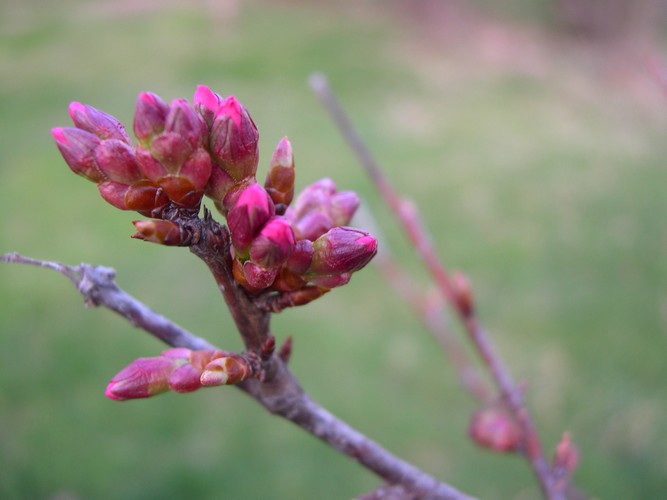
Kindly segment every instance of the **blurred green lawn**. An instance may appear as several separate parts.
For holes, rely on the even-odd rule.
[[[210,276],[186,250],[161,248],[130,240],[132,214],[115,211],[99,198],[93,185],[70,174],[51,141],[50,127],[69,124],[67,105],[72,99],[95,105],[130,123],[137,92],[152,89],[166,99],[190,97],[198,82],[240,98],[251,111],[261,133],[263,166],[281,135],[289,134],[296,152],[299,188],[323,176],[332,176],[341,188],[358,190],[382,222],[389,216],[309,90],[305,79],[314,70],[324,71],[395,184],[419,205],[449,266],[465,270],[473,280],[483,318],[516,378],[530,381],[527,398],[549,451],[567,429],[582,451],[576,481],[584,491],[601,498],[658,498],[667,495],[667,318],[666,267],[667,106],[656,88],[645,82],[641,95],[606,77],[594,52],[563,44],[535,67],[500,63],[465,47],[475,45],[474,32],[453,46],[444,39],[429,39],[416,24],[385,11],[381,2],[328,7],[306,2],[199,2],[180,8],[176,3],[58,1],[0,4],[0,250],[71,263],[88,262],[114,266],[120,286],[176,321],[227,349],[241,347]],[[103,398],[106,381],[134,357],[155,355],[164,347],[105,310],[86,310],[66,279],[46,271],[0,265],[0,498],[349,498],[376,487],[378,479],[291,425],[271,417],[233,387],[121,404]],[[474,408],[434,343],[371,267],[343,288],[304,308],[288,311],[273,320],[276,337],[294,336],[293,370],[316,400],[399,455],[469,493],[484,498],[535,498],[538,490],[524,461],[478,451],[465,436],[468,415]],[[381,223],[387,238],[418,279],[425,277],[391,222]]]

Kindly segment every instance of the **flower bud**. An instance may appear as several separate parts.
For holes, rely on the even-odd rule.
[[[262,267],[271,268],[282,266],[287,260],[293,251],[295,244],[294,234],[289,224],[284,218],[278,217],[272,217],[263,227],[258,235],[252,242],[250,246],[249,254],[252,261]]]
[[[465,318],[472,314],[474,307],[474,300],[469,280],[466,275],[460,272],[454,272],[451,276],[451,286],[455,301],[457,306]]]
[[[173,133],[183,138],[189,144],[193,151],[199,147],[203,146],[206,133],[205,126],[202,118],[195,111],[191,105],[184,99],[174,99],[171,104],[165,123],[164,133]]]
[[[258,162],[258,143],[259,135],[256,127],[245,107],[238,102],[235,97],[231,96],[223,100],[218,109],[212,122],[210,134],[210,148],[211,154],[218,166],[227,172],[236,182],[245,178],[254,177]]]
[[[334,274],[351,273],[363,268],[377,252],[377,241],[365,231],[348,227],[334,227],[315,241],[313,245],[314,251],[311,265],[306,274],[317,276],[325,276]]]
[[[272,157],[264,186],[275,204],[282,208],[277,213],[282,214],[286,208],[291,202],[294,195],[294,185],[295,177],[294,160],[291,145],[287,137],[283,137],[275,149]]]
[[[162,189],[148,181],[140,181],[132,185],[125,184],[112,181],[105,181],[98,184],[98,190],[105,201],[122,210],[134,210],[148,217],[156,217],[161,210],[165,208],[169,201],[166,195]]]
[[[166,220],[138,220],[133,223],[138,232],[131,237],[153,243],[156,243],[168,246],[186,246],[190,241],[190,237],[181,227],[178,223]]]
[[[229,211],[227,218],[227,224],[229,228],[233,245],[240,254],[245,254],[252,240],[257,236],[264,225],[274,215],[275,209],[273,203],[266,192],[259,184],[253,183],[242,191],[238,197],[235,204]]]
[[[182,359],[163,357],[154,357],[150,358],[138,358],[112,378],[106,389],[106,396],[111,399],[122,401],[128,399],[145,398],[162,393],[168,390],[168,379],[172,372],[183,363]]]
[[[271,286],[279,273],[280,269],[278,268],[268,268],[262,267],[249,260],[244,262],[242,266],[243,276],[244,280],[240,280],[241,285],[245,281],[246,285],[245,288],[251,293],[256,293]]]
[[[131,141],[124,127],[120,121],[111,115],[106,113],[91,106],[82,104],[78,102],[71,102],[69,108],[69,114],[76,127],[91,133],[101,139],[117,139],[130,145]]]
[[[344,273],[340,274],[309,278],[309,280],[312,284],[322,288],[330,289],[345,285],[350,281],[351,277],[351,273]]]
[[[566,431],[557,446],[553,459],[552,465],[552,469],[557,476],[561,477],[571,474],[577,467],[579,460],[579,452],[576,446],[571,441],[570,435]]]
[[[302,217],[292,223],[293,228],[298,239],[302,239],[314,241],[335,226],[333,219],[324,211],[314,210],[309,212],[308,212]],[[289,209],[286,214],[286,218],[289,213]]]
[[[287,269],[297,274],[303,274],[307,271],[311,264],[313,255],[314,254],[313,243],[308,240],[304,239],[296,242],[294,249],[286,264]]]
[[[253,374],[250,364],[240,356],[230,355],[230,356],[218,358],[207,364],[200,378],[202,386],[213,386],[234,384],[246,379]]]
[[[343,191],[337,193],[331,197],[331,211],[330,213],[334,223],[337,226],[345,226],[349,224],[359,206],[360,202],[359,196],[354,191]]]
[[[469,427],[469,435],[480,446],[499,452],[509,452],[514,451],[519,447],[521,440],[521,433],[517,424],[507,411],[498,408],[490,407],[477,411],[472,415]]]
[[[169,106],[156,94],[149,92],[143,92],[138,95],[136,103],[136,107],[133,124],[133,131],[139,142],[143,147],[147,148],[154,137],[163,132],[167,115],[169,111]]]
[[[193,102],[194,104],[194,108],[203,118],[208,127],[210,127],[213,121],[215,114],[223,100],[221,96],[213,91],[208,87],[204,85],[198,85],[194,94]]]
[[[188,363],[186,363],[174,370],[169,376],[167,382],[168,388],[177,393],[187,393],[192,392],[202,387],[200,379],[203,372],[203,370],[195,367]]]
[[[138,162],[131,147],[127,144],[116,139],[109,139],[101,142],[99,146],[95,149],[95,159],[99,169],[109,180],[122,183],[129,184],[142,180],[144,178],[139,166]]]
[[[89,180],[96,183],[106,179],[105,175],[100,171],[95,160],[94,150],[101,144],[100,139],[91,133],[81,129],[75,128],[66,128],[58,127],[52,129],[52,135],[61,154],[68,165],[73,172],[88,179]]]

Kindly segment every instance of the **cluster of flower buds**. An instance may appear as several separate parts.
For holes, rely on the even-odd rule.
[[[96,183],[103,198],[117,208],[135,211],[158,220],[135,221],[136,238],[166,245],[188,245],[190,240],[186,230],[170,216],[167,207],[198,211],[204,194],[211,198],[217,208],[227,219],[233,249],[235,278],[250,294],[266,290],[304,294],[296,303],[306,303],[331,288],[347,283],[352,273],[366,265],[376,253],[378,243],[366,231],[347,227],[359,204],[358,195],[348,191],[338,192],[332,179],[323,179],[307,187],[296,199],[293,206],[295,173],[292,149],[289,139],[283,138],[275,148],[263,187],[256,180],[258,161],[258,131],[246,108],[233,96],[224,98],[201,84],[195,92],[193,106],[183,99],[175,99],[169,105],[154,93],[144,92],[138,96],[133,127],[139,145],[133,146],[122,124],[112,116],[87,105],[72,103],[69,109],[75,128],[56,128],[51,132],[65,160],[73,171]]]
[[[192,392],[203,387],[235,384],[257,374],[259,361],[253,362],[253,357],[228,352],[205,350],[194,351],[184,348],[173,348],[165,351],[158,357],[136,359],[112,378],[106,389],[106,397],[121,401],[130,399],[147,398],[170,390],[179,393]]]

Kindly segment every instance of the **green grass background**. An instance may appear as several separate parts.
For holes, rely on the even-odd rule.
[[[277,140],[290,136],[296,154],[299,188],[323,176],[334,177],[340,188],[358,190],[376,215],[395,252],[427,290],[426,277],[361,171],[306,85],[312,70],[324,71],[396,187],[421,206],[437,247],[450,267],[465,270],[473,281],[481,315],[515,378],[529,381],[527,399],[550,454],[563,430],[569,430],[582,453],[575,481],[584,491],[598,498],[661,498],[667,494],[667,318],[666,266],[667,103],[650,77],[630,89],[625,76],[637,68],[623,59],[611,70],[599,61],[608,54],[564,42],[531,59],[537,66],[517,64],[523,57],[512,52],[505,62],[476,49],[475,31],[456,40],[433,37],[385,3],[253,2],[138,3],[68,1],[0,3],[0,249],[69,263],[88,262],[115,267],[121,287],[191,330],[230,350],[242,348],[226,310],[203,266],[184,249],[163,248],[130,240],[132,214],[116,211],[100,199],[93,185],[71,174],[52,143],[49,128],[69,124],[66,105],[75,99],[107,110],[130,125],[136,93],[152,89],[166,99],[190,97],[198,82],[239,98],[250,110],[261,133],[262,172]],[[291,425],[270,416],[236,389],[226,388],[119,404],[102,396],[107,380],[135,357],[155,355],[164,347],[108,311],[84,309],[79,296],[61,276],[39,269],[2,265],[0,269],[0,498],[18,498],[350,498],[377,487],[377,478]],[[293,370],[313,397],[354,426],[428,472],[480,498],[535,498],[539,494],[527,465],[518,458],[495,455],[477,449],[465,436],[468,415],[475,409],[434,342],[371,266],[345,287],[304,308],[284,312],[272,322],[277,339],[294,335]],[[544,43],[544,35],[531,27],[529,42]]]

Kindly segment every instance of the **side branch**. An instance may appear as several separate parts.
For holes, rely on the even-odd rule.
[[[401,485],[419,498],[461,500],[469,500],[471,497],[436,479],[392,454],[321,407],[306,394],[278,355],[274,355],[266,362],[272,375],[265,380],[248,379],[235,385],[254,398],[271,413],[285,418],[342,453],[352,458],[390,484]],[[194,350],[222,350],[160,315],[118,287],[114,281],[115,271],[110,268],[85,264],[70,266],[59,263],[33,259],[13,253],[0,256],[0,262],[19,263],[54,269],[67,277],[83,296],[87,306],[101,306],[112,310],[140,328],[172,347],[183,347]]]
[[[359,136],[330,87],[325,76],[321,74],[316,74],[310,77],[311,87],[380,193],[398,220],[408,238],[420,256],[422,261],[440,290],[465,328],[471,341],[492,377],[505,403],[522,429],[523,443],[522,451],[532,468],[545,496],[552,500],[563,499],[565,494],[555,486],[549,465],[545,458],[531,417],[523,402],[523,394],[493,349],[485,331],[478,323],[473,309],[462,304],[449,274],[436,253],[414,205],[401,199],[383,173],[379,165]]]

